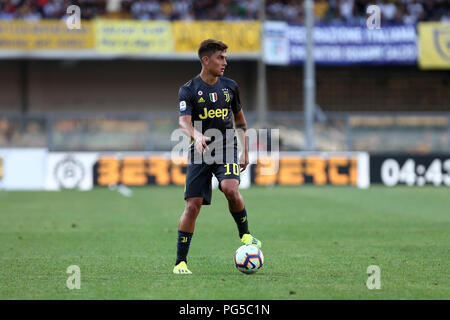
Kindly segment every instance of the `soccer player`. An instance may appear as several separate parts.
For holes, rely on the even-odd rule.
[[[228,208],[237,225],[240,239],[243,244],[254,244],[261,248],[261,241],[253,237],[249,232],[246,208],[242,197],[238,189],[240,181],[240,172],[245,170],[249,162],[245,131],[247,126],[240,100],[238,87],[235,81],[223,76],[227,63],[227,45],[220,41],[208,39],[201,43],[198,52],[202,67],[200,74],[193,78],[179,89],[179,125],[183,132],[189,136],[193,142],[190,146],[184,197],[185,201],[185,209],[181,216],[178,227],[177,257],[173,273],[178,274],[191,274],[187,267],[187,256],[194,230],[196,220],[202,205],[210,205],[212,193],[212,175],[214,174],[219,183],[219,188],[224,194],[228,202]],[[241,144],[243,152],[239,163],[237,153],[237,139]],[[240,133],[237,138],[233,129],[233,116],[236,130]],[[205,154],[209,154],[214,161],[206,160]],[[208,135],[211,130],[221,134]]]

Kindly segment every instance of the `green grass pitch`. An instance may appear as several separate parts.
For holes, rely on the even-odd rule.
[[[250,231],[262,241],[265,265],[257,274],[245,275],[234,268],[233,253],[240,245],[235,224],[228,210],[225,198],[218,190],[213,191],[213,205],[203,207],[198,219],[187,263],[193,275],[179,276],[172,274],[176,251],[177,224],[184,206],[183,187],[161,187],[133,188],[133,197],[124,197],[116,191],[99,188],[89,192],[68,191],[58,192],[0,192],[0,299],[280,299],[450,299],[450,198],[448,188],[386,187],[374,186],[367,190],[347,187],[254,187],[242,191],[249,216]],[[81,273],[81,289],[70,290],[66,287],[67,269],[71,265],[79,265]],[[381,290],[369,290],[366,286],[369,265],[380,266]]]

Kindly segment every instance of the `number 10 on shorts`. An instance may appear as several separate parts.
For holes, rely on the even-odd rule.
[[[240,175],[239,164],[235,163],[231,163],[233,164],[225,164],[226,172],[225,171],[224,175],[230,175],[231,173],[230,167],[232,166],[232,168],[233,174],[238,176]]]

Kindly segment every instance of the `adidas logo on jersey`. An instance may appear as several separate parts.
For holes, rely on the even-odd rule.
[[[198,101],[198,103],[204,103],[205,101],[202,96]]]

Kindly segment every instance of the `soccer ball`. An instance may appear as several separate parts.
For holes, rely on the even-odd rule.
[[[262,252],[256,245],[249,244],[243,245],[236,250],[234,258],[236,268],[240,271],[244,273],[249,274],[257,272],[263,265],[264,261],[264,257]]]

